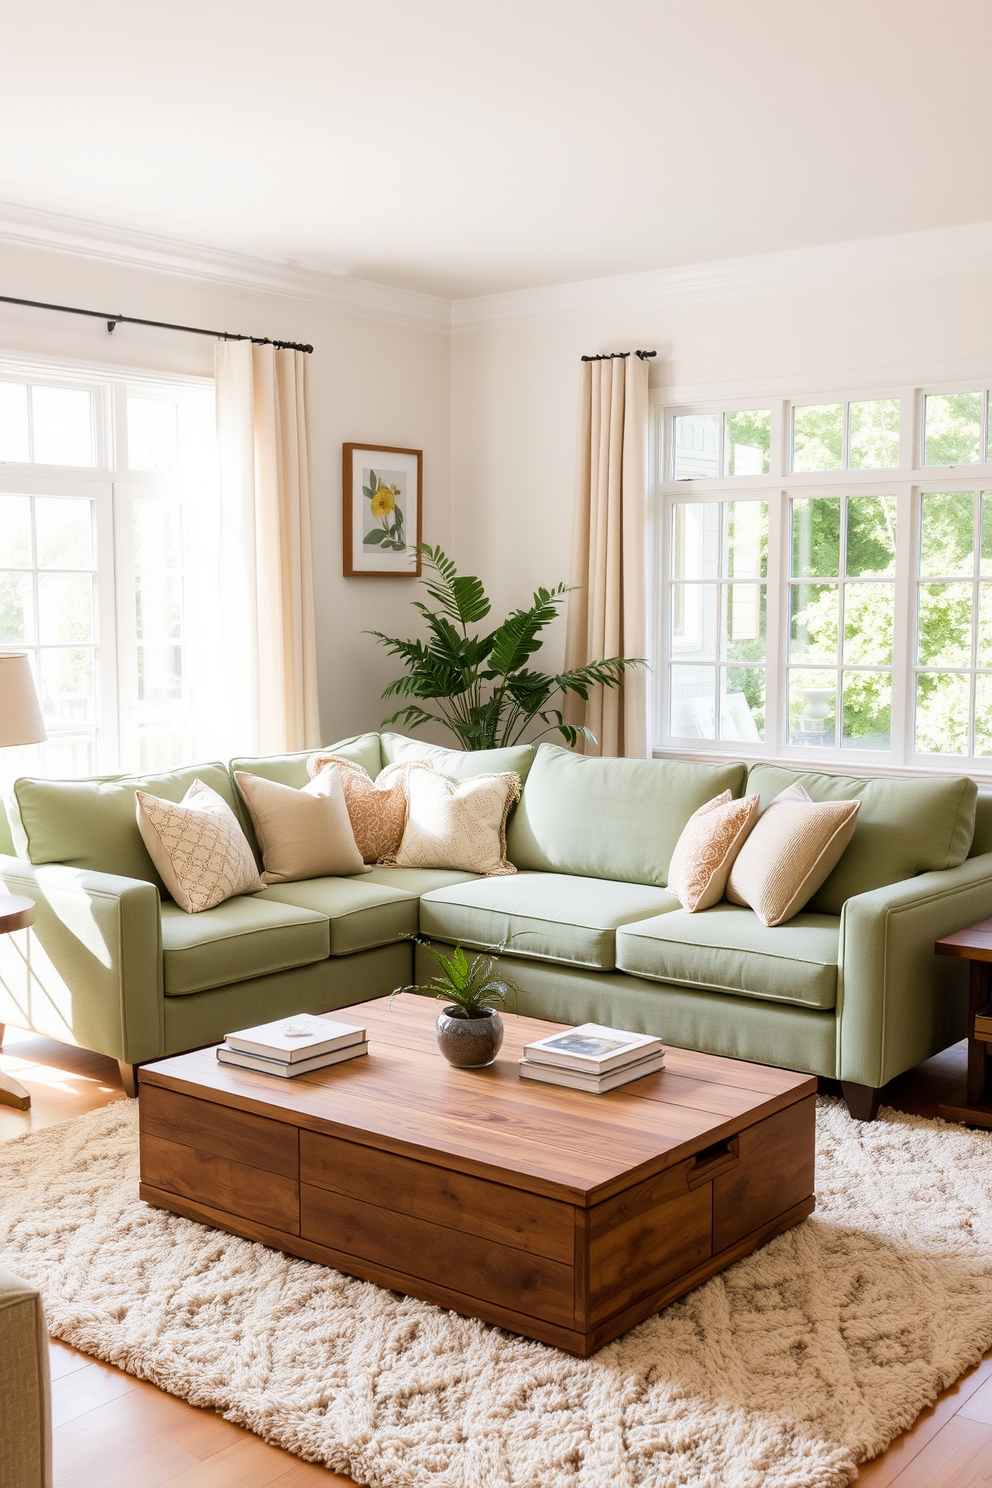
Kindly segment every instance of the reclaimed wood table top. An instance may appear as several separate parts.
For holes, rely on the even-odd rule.
[[[214,1046],[142,1066],[139,1081],[408,1156],[444,1163],[447,1167],[585,1206],[600,1201],[635,1181],[662,1171],[816,1091],[815,1078],[788,1071],[666,1046],[666,1068],[601,1096],[519,1078],[517,1063],[525,1044],[566,1026],[504,1013],[505,1039],[495,1064],[480,1070],[459,1070],[448,1065],[437,1048],[434,1029],[438,1005],[432,1000],[408,993],[391,1000],[387,997],[333,1011],[333,1018],[367,1026],[370,1054],[287,1080],[219,1063]]]
[[[24,896],[0,893],[0,933],[9,933],[29,926],[34,922],[36,906],[33,900]]]
[[[992,962],[992,919],[986,919],[962,930],[943,937],[934,943],[935,954],[962,958],[970,960]]]

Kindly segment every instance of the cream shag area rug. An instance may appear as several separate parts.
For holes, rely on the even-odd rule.
[[[137,1199],[136,1103],[127,1101],[5,1145],[0,1163],[0,1260],[41,1287],[54,1335],[199,1406],[212,1407],[273,1443],[378,1488],[837,1488],[853,1481],[857,1463],[875,1455],[992,1344],[992,1137],[887,1111],[873,1126],[851,1122],[840,1102],[820,1102],[816,1215],[585,1361],[148,1207]]]

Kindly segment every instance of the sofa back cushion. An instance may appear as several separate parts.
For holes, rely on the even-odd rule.
[[[239,757],[232,760],[230,766],[232,777],[238,770],[299,790],[309,784],[308,762],[317,749],[265,757]],[[319,752],[331,753],[358,764],[374,779],[386,763],[382,758],[378,733],[367,733],[321,747]]]
[[[397,762],[425,759],[431,760],[436,771],[459,781],[467,780],[481,774],[498,774],[514,771],[523,785],[535,756],[535,746],[527,744],[489,750],[469,751],[446,748],[392,733],[385,733],[381,735],[382,767]]]
[[[555,872],[666,887],[670,858],[684,826],[699,807],[725,790],[740,795],[746,772],[744,764],[715,765],[683,761],[587,757],[557,745],[540,744],[508,831],[508,858],[519,869]]]
[[[975,831],[968,856],[973,857],[992,852],[992,792],[979,790],[977,794]]]
[[[136,821],[135,792],[139,790],[178,803],[197,778],[223,798],[244,828],[246,820],[242,805],[233,788],[227,766],[218,762],[185,767],[162,773],[77,780],[52,780],[23,777],[14,782],[8,809],[17,854],[36,864],[52,862],[149,881],[166,894],[165,886],[142,841]]]
[[[838,915],[849,897],[913,877],[922,872],[956,866],[966,859],[975,830],[977,785],[966,777],[907,779],[860,779],[848,776],[799,772],[771,764],[756,764],[749,770],[747,790],[760,793],[762,809],[785,788],[799,782],[816,801],[861,799],[854,835],[835,868],[805,907],[812,912]]]

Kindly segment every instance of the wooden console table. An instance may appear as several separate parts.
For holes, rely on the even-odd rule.
[[[990,1088],[989,1067],[992,1042],[988,1037],[976,1036],[975,1018],[992,999],[992,918],[935,941],[935,954],[967,959],[970,964],[969,995],[967,1089],[965,1105],[939,1105],[938,1114],[944,1119],[992,1129],[992,1092]]]
[[[0,894],[0,933],[9,933],[29,926],[35,919],[35,902],[26,897]],[[0,1103],[24,1110],[29,1109],[31,1104],[29,1092],[16,1080],[0,1072]],[[2,1045],[2,1025],[0,1025],[0,1045]]]

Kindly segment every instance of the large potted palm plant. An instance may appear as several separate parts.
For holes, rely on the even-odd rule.
[[[499,626],[485,634],[469,633],[490,614],[491,604],[479,577],[458,574],[455,563],[438,547],[421,544],[423,564],[431,573],[421,581],[435,605],[414,601],[430,632],[427,641],[402,639],[372,632],[389,653],[401,658],[407,673],[389,684],[382,698],[415,698],[383,721],[383,726],[400,723],[413,730],[427,723],[440,723],[452,731],[465,750],[491,749],[512,745],[537,723],[545,725],[529,737],[555,732],[571,746],[582,737],[597,742],[589,728],[565,722],[560,705],[569,692],[587,700],[593,687],[618,688],[627,669],[646,665],[644,658],[610,657],[551,675],[534,670],[527,663],[542,645],[541,633],[557,616],[570,587],[564,584],[536,590],[529,608],[513,610]]]

